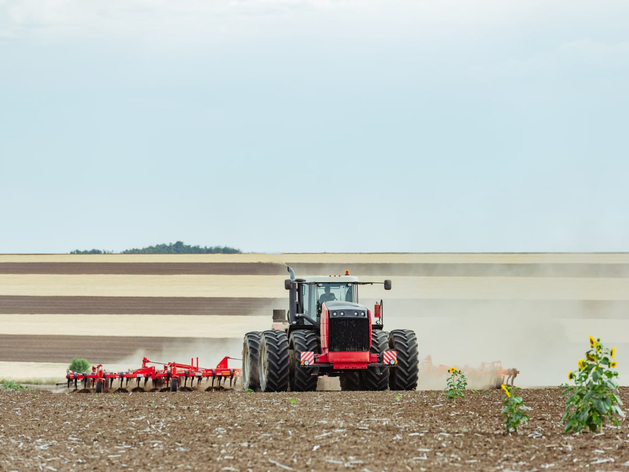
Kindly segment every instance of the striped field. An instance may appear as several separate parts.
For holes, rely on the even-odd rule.
[[[384,293],[381,286],[362,286],[361,302],[369,306],[377,300],[385,299],[385,328],[409,328],[417,330],[422,356],[430,354],[437,363],[464,365],[499,359],[522,370],[520,385],[559,384],[587,346],[587,335],[601,336],[606,344],[618,345],[619,370],[626,373],[623,354],[629,347],[629,254],[326,254],[156,255],[0,255],[0,378],[62,377],[72,357],[85,357],[96,363],[137,365],[143,355],[160,360],[186,360],[197,355],[210,366],[224,355],[240,356],[240,340],[245,331],[269,327],[272,308],[286,308],[284,284],[287,263],[300,275],[336,275],[347,269],[364,280],[393,279],[393,291]]]

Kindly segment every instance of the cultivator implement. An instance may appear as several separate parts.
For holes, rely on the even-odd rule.
[[[481,381],[488,378],[490,379],[490,386],[496,388],[500,388],[502,384],[513,386],[515,379],[520,372],[515,368],[503,368],[501,361],[495,361],[491,362],[482,362],[479,369],[468,368],[469,377],[471,382],[477,380]]]
[[[469,366],[458,367],[467,377],[470,387],[477,388],[500,388],[502,384],[513,386],[515,379],[520,372],[517,368],[503,368],[501,361],[494,361],[492,362],[482,362],[479,368],[473,368]],[[442,364],[438,365],[433,364],[431,356],[428,356],[420,362],[420,378],[424,378],[428,380],[438,380],[442,379],[445,382],[450,367]]]
[[[97,394],[112,388],[119,381],[118,391],[128,391],[129,383],[135,384],[131,391],[146,391],[148,381],[151,381],[151,391],[171,391],[184,390],[191,391],[196,385],[198,389],[203,379],[212,384],[206,390],[220,388],[229,381],[229,386],[233,387],[240,376],[241,369],[229,367],[229,359],[237,360],[228,356],[223,358],[215,368],[206,368],[200,367],[198,357],[191,359],[190,365],[173,362],[164,363],[150,360],[144,356],[141,368],[124,372],[112,372],[105,369],[101,364],[92,367],[91,372],[82,373],[68,371],[66,375],[67,387],[73,386],[77,390],[80,384],[83,389],[94,389]]]

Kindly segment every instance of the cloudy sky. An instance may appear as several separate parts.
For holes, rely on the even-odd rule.
[[[622,0],[474,0],[183,0],[0,0],[0,253],[57,252],[95,248],[115,250],[181,240],[190,244],[235,246],[247,252],[472,251],[629,251],[629,28],[629,2]]]

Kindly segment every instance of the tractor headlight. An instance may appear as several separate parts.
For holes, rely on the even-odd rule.
[[[337,316],[337,312],[333,312],[332,314],[333,316]]]

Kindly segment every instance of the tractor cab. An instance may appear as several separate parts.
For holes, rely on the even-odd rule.
[[[313,277],[297,280],[297,312],[303,314],[310,319],[320,322],[322,307],[324,303],[338,302],[353,303],[358,303],[358,292],[356,282],[359,280],[355,277],[344,276],[341,281],[339,276],[330,281],[329,278]]]

